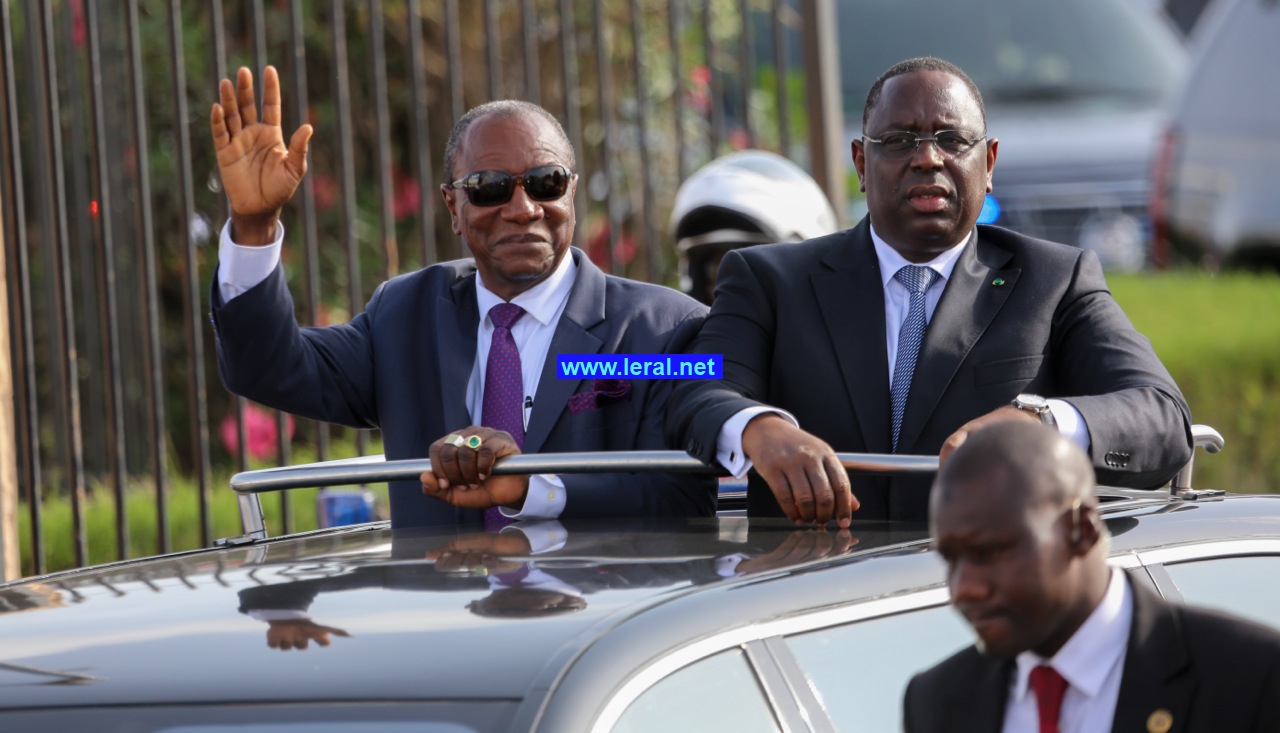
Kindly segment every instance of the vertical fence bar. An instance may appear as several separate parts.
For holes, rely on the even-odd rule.
[[[18,538],[18,485],[14,412],[13,372],[11,364],[8,282],[7,277],[9,264],[5,247],[4,224],[7,218],[4,209],[0,206],[0,583],[16,579],[21,575],[20,552]],[[7,187],[0,175],[0,201],[4,200],[2,193]]]
[[[780,153],[789,157],[790,147],[789,97],[787,79],[788,73],[787,40],[788,36],[787,29],[788,24],[783,22],[784,9],[790,9],[785,0],[773,0],[772,17],[776,85],[775,92],[778,133],[778,148]]]
[[[370,61],[373,80],[372,92],[376,135],[374,142],[376,149],[376,167],[380,196],[380,217],[381,247],[384,279],[389,279],[397,274],[399,269],[399,257],[393,206],[393,198],[391,137],[387,94],[386,55],[381,0],[368,0]]]
[[[414,132],[412,148],[419,191],[419,216],[422,233],[421,241],[423,266],[437,262],[442,258],[435,235],[435,207],[436,194],[432,170],[429,119],[427,107],[428,91],[424,63],[423,21],[418,9],[418,0],[408,0],[408,42],[412,88],[412,128]]]
[[[175,135],[177,151],[181,221],[177,227],[185,267],[184,312],[187,328],[188,348],[192,364],[192,375],[188,385],[192,412],[193,448],[198,476],[202,546],[210,546],[212,539],[212,517],[210,509],[211,467],[209,444],[209,419],[205,371],[204,339],[197,255],[191,233],[190,223],[194,215],[191,145],[188,121],[187,88],[179,0],[169,0],[169,25],[173,72],[173,95],[175,106]]]
[[[714,0],[705,0],[703,7],[702,24],[707,83],[709,135],[708,159],[714,159],[719,154],[724,136],[725,128],[723,112],[723,95],[721,74],[718,69],[718,49],[713,29],[712,14],[712,4]]]
[[[145,105],[145,83],[142,68],[141,43],[137,0],[127,0],[127,33],[128,40],[136,161],[138,179],[137,232],[135,239],[140,250],[138,260],[142,263],[144,280],[143,307],[147,344],[145,351],[145,366],[150,407],[148,425],[152,450],[157,522],[157,553],[167,553],[171,550],[168,504],[168,449],[161,330],[162,315],[159,305],[158,264],[154,235],[154,222],[151,183],[148,128]]]
[[[445,0],[445,32],[450,99],[451,120],[456,121],[466,112],[463,88],[462,69],[461,34],[458,0]],[[459,243],[457,251],[462,251]]]
[[[316,216],[314,176],[304,176],[297,198],[301,206],[302,220],[305,283],[305,306],[308,325],[320,324],[321,288],[319,241]],[[293,84],[290,96],[293,100],[297,126],[309,122],[309,98],[304,23],[302,0],[290,0],[290,39],[293,63]],[[329,458],[329,432],[327,424],[314,420],[317,459],[323,461]],[[291,514],[285,510],[285,532],[289,531],[291,524]],[[282,453],[281,462],[286,462]]]
[[[804,23],[805,75],[809,130],[810,157],[813,176],[827,195],[842,227],[846,217],[844,167],[841,161],[841,84],[836,35],[836,13],[833,0],[802,0]]]
[[[362,307],[362,293],[361,274],[356,227],[356,200],[353,141],[350,116],[351,96],[349,86],[349,73],[344,2],[340,0],[331,0],[332,27],[331,32],[335,83],[334,94],[336,125],[338,132],[342,173],[341,193],[343,218],[342,239],[345,250],[348,275],[348,304],[350,314],[358,313]],[[356,432],[358,454],[363,455],[368,452],[368,434],[364,429]]]
[[[635,96],[636,148],[639,159],[641,187],[638,209],[639,218],[638,237],[646,253],[647,282],[663,283],[662,253],[655,235],[653,223],[653,192],[651,162],[648,147],[648,96],[642,49],[643,33],[641,12],[638,0],[630,0],[632,61]]]
[[[117,559],[124,559],[128,556],[129,536],[126,507],[125,482],[126,452],[125,439],[123,383],[121,363],[115,244],[113,233],[113,197],[108,165],[109,149],[106,130],[106,115],[103,99],[104,90],[100,35],[96,2],[89,1],[85,7],[88,34],[90,83],[95,154],[97,160],[99,217],[101,244],[100,290],[103,301],[100,310],[105,321],[104,338],[107,367],[107,418],[111,473],[116,509]]]
[[[497,15],[493,0],[481,0],[486,50],[488,82],[488,100],[498,100],[501,96],[501,79],[500,74],[501,68],[500,39]]]
[[[61,118],[59,105],[52,9],[47,3],[39,3],[42,62],[39,78],[43,85],[38,106],[37,136],[48,155],[49,172],[41,176],[45,190],[45,206],[50,207],[45,220],[53,226],[43,229],[47,248],[55,256],[52,272],[56,334],[56,349],[63,421],[63,479],[71,497],[74,552],[77,564],[87,564],[87,540],[84,522],[85,486],[82,437],[80,426],[80,402],[77,351],[74,330],[74,308],[70,278],[70,255],[63,171],[64,164],[61,141]],[[52,231],[53,241],[47,241]]]
[[[685,0],[668,0],[668,28],[673,79],[673,97],[674,137],[676,152],[676,170],[678,181],[683,182],[688,175],[686,142],[684,133],[685,103],[685,91],[684,72],[682,64],[681,11]]]
[[[43,474],[37,437],[39,433],[39,411],[32,316],[31,288],[20,128],[17,114],[19,89],[15,83],[11,2],[0,2],[0,22],[2,31],[4,75],[4,160],[8,161],[5,172],[11,184],[3,200],[12,214],[4,223],[12,233],[4,244],[11,254],[7,260],[18,268],[17,276],[11,279],[17,286],[11,320],[16,318],[16,339],[20,358],[16,360],[19,376],[15,383],[21,396],[16,395],[21,467],[20,480],[26,488],[31,531],[29,548],[33,571],[38,574],[45,572],[42,514]],[[32,45],[28,31],[28,46]]]
[[[748,147],[757,147],[757,138],[751,107],[751,94],[755,83],[751,14],[751,0],[739,0],[740,32],[738,43],[740,79],[742,125]]]
[[[621,223],[615,203],[616,195],[612,170],[608,163],[614,154],[615,135],[609,77],[610,71],[603,3],[595,2],[594,7],[594,29],[595,43],[594,48],[597,76],[597,97],[599,108],[599,121],[603,131],[601,167],[606,186],[604,198],[607,216],[607,242],[610,271],[615,274],[624,274],[618,259],[618,240]]]
[[[523,33],[524,85],[524,99],[537,104],[541,104],[538,44],[538,16],[535,9],[533,0],[521,0],[521,9],[520,16]]]
[[[580,78],[578,64],[577,32],[573,11],[573,0],[559,0],[559,11],[562,75],[564,90],[564,117],[566,132],[578,156],[584,156],[581,117],[581,103],[579,91]],[[574,205],[579,217],[584,217],[587,211],[587,184],[580,179],[577,187]],[[574,233],[574,243],[577,247],[582,245],[584,227],[576,226]]]

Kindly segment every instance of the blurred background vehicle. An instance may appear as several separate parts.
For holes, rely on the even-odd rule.
[[[1139,3],[1099,0],[839,0],[840,59],[847,141],[861,134],[862,105],[873,79],[895,62],[914,56],[933,55],[952,61],[969,73],[985,97],[989,134],[1001,140],[993,193],[982,221],[1012,228],[1026,234],[1096,250],[1107,268],[1134,269],[1144,266],[1150,164],[1158,140],[1159,106],[1181,78],[1187,52],[1165,13]],[[866,210],[861,199],[851,199],[850,221],[858,220]]]
[[[1275,74],[1280,68],[1280,4],[1274,0],[1218,0],[1207,9],[1190,38],[1192,59],[1186,82],[1166,110],[1164,135],[1152,173],[1151,217],[1154,223],[1150,257],[1158,265],[1192,262],[1215,269],[1220,266],[1263,267],[1280,271],[1280,209],[1275,200],[1274,173],[1280,163],[1280,94],[1276,90]]]
[[[761,243],[795,242],[835,232],[837,225],[836,215],[823,191],[808,173],[790,160],[771,152],[760,150],[742,150],[717,158],[690,175],[677,191],[670,219],[669,229],[679,257],[681,290],[706,304],[711,305],[720,261],[729,250]]]

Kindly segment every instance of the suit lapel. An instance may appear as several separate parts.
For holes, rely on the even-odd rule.
[[[473,268],[442,293],[434,322],[435,333],[426,336],[426,342],[436,344],[437,352],[434,356],[439,366],[441,409],[444,431],[462,428],[473,424],[466,401],[467,384],[475,364],[479,321],[474,270]]]
[[[1112,728],[1113,732],[1148,730],[1148,720],[1157,710],[1164,710],[1172,719],[1171,733],[1186,731],[1189,707],[1195,691],[1196,679],[1189,669],[1190,662],[1179,618],[1170,605],[1139,584],[1129,583],[1133,599],[1133,620],[1122,673],[1121,684]]]
[[[813,273],[811,280],[829,340],[833,346],[862,436],[866,451],[886,453],[890,451],[889,418],[889,382],[886,350],[884,298],[878,263],[870,237],[868,220],[864,219],[860,225],[845,233],[822,261],[824,268]]]
[[[557,354],[594,354],[600,351],[604,341],[589,331],[605,320],[605,274],[575,247],[570,251],[578,268],[563,314],[557,325],[547,354],[525,437],[523,453],[539,452],[561,415],[567,408],[568,401],[584,380],[558,379],[556,370]]]
[[[908,396],[899,443],[899,453],[912,453],[916,442],[943,394],[948,388],[961,364],[1015,289],[1021,268],[1007,268],[1013,254],[975,236],[976,244],[964,247],[927,328]]]

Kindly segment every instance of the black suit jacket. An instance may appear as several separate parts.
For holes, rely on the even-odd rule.
[[[1082,413],[1090,432],[1092,459],[1102,484],[1152,488],[1168,480],[1191,456],[1190,415],[1183,397],[1144,336],[1137,332],[1110,294],[1095,254],[1072,247],[1029,238],[998,227],[981,226],[958,260],[926,332],[905,409],[898,453],[936,455],[945,439],[967,421],[1007,404],[1022,391],[1067,399]],[[767,245],[731,251],[721,263],[715,303],[693,348],[694,353],[724,353],[724,381],[688,382],[678,385],[667,412],[668,439],[702,460],[714,463],[718,431],[729,417],[748,406],[771,405],[790,411],[803,427],[841,452],[891,452],[890,411],[883,286],[867,219],[853,229],[798,244]],[[854,491],[864,506],[854,518],[926,519],[929,478],[903,477],[892,480],[854,475]],[[753,473],[749,498],[751,514],[782,514],[768,487]]]
[[[1224,614],[1168,602],[1132,582],[1134,613],[1112,729],[1113,733],[1147,732],[1149,716],[1157,710],[1167,710],[1173,721],[1168,733],[1273,733],[1280,730],[1280,632]],[[904,697],[904,722],[907,733],[948,732],[1001,733],[1010,678],[1015,666],[1012,661],[984,656],[971,646],[912,679]]]
[[[224,304],[213,280],[213,320],[218,337],[219,374],[229,390],[263,404],[317,420],[382,430],[385,456],[390,460],[428,457],[430,444],[445,434],[473,424],[464,397],[474,362],[479,321],[473,260],[440,263],[380,284],[364,311],[347,324],[320,328],[298,328],[292,300],[280,267],[261,284]],[[692,340],[705,315],[705,306],[673,290],[606,275],[579,250],[571,250],[578,272],[544,365],[524,442],[524,453],[667,449],[662,432],[663,411],[672,387],[671,380],[634,380],[625,397],[597,400],[595,408],[571,414],[566,406],[572,395],[593,391],[593,380],[560,380],[556,376],[555,354],[678,353]],[[706,515],[714,513],[716,484],[713,476],[650,474],[563,475],[567,494],[563,517]],[[482,512],[456,508],[423,495],[417,482],[395,482],[390,487],[392,525],[398,527],[482,522]]]

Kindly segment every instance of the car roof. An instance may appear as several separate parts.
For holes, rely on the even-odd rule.
[[[544,576],[540,589],[579,597],[569,610],[541,615],[495,617],[478,610],[510,581],[461,568],[445,569],[439,550],[463,548],[485,534],[451,530],[391,530],[384,524],[364,525],[72,571],[0,585],[0,711],[105,706],[328,701],[498,701],[508,706],[509,722],[563,721],[566,715],[586,715],[645,661],[693,641],[813,611],[930,589],[945,603],[944,567],[929,549],[926,527],[921,523],[859,522],[851,529],[852,544],[821,551],[841,536],[835,531],[797,530],[784,521],[724,517],[700,520],[550,523],[549,547],[531,555],[503,555]],[[1183,502],[1162,492],[1105,491],[1103,504],[1117,557],[1196,542],[1280,538],[1280,497],[1215,497]],[[268,621],[304,614],[316,623],[344,630],[350,637],[332,636],[329,647],[284,651],[267,648]],[[766,556],[778,561],[758,571],[741,563]],[[565,692],[553,705],[545,700],[553,689]],[[735,558],[745,571],[724,570]]]

